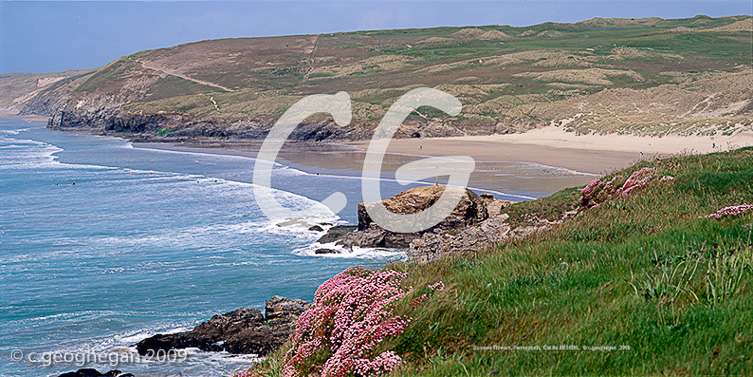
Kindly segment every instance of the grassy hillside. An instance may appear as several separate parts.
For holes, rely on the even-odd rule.
[[[410,273],[405,283],[418,287],[441,280],[450,287],[416,309],[403,306],[400,310],[417,319],[403,334],[389,345],[412,362],[407,370],[397,375],[467,375],[488,375],[493,369],[504,375],[750,375],[753,371],[753,276],[752,211],[742,215],[713,218],[700,218],[728,206],[750,203],[753,196],[753,154],[750,150],[702,156],[690,156],[640,164],[600,179],[606,182],[619,175],[614,187],[641,168],[655,168],[644,175],[654,177],[625,197],[610,198],[546,233],[517,244],[506,244],[493,251],[427,266],[396,266]],[[525,210],[512,207],[507,210],[542,216],[558,207],[566,209],[581,198],[580,190],[569,189],[545,199],[520,204]],[[473,346],[512,346],[577,345],[580,349],[576,351],[522,351],[474,350]],[[582,346],[616,346],[615,351],[583,351]]]
[[[524,222],[557,215],[574,207],[581,207],[581,214],[545,232],[519,242],[426,265],[392,264],[386,270],[406,273],[400,282],[404,290],[385,318],[412,318],[411,323],[366,351],[367,356],[393,349],[405,363],[390,375],[401,376],[576,375],[753,375],[753,209],[743,214],[707,218],[722,208],[751,202],[753,195],[753,148],[739,150],[702,156],[687,156],[647,162],[610,174],[584,188],[566,189],[550,197],[522,203],[504,209],[512,221]],[[295,364],[298,370],[319,372],[329,356],[321,352]],[[287,359],[282,351],[263,366],[272,375],[277,375]],[[572,346],[576,349],[546,350],[545,346]],[[354,292],[363,292],[363,287],[340,285]],[[508,347],[537,347],[541,350],[504,349]]]
[[[228,123],[243,119],[275,121],[288,106],[304,95],[347,91],[353,99],[354,123],[373,127],[398,96],[417,86],[437,87],[458,97],[465,107],[458,118],[446,118],[427,110],[413,116],[415,122],[428,123],[436,117],[464,133],[510,132],[548,124],[562,125],[573,131],[626,132],[644,134],[724,132],[733,133],[751,126],[753,18],[749,16],[714,18],[699,16],[688,19],[597,19],[571,24],[546,23],[529,27],[489,26],[371,31],[283,37],[205,41],[141,52],[119,59],[76,83],[68,108],[73,111],[83,103],[99,103],[103,97],[134,114],[167,113]]]

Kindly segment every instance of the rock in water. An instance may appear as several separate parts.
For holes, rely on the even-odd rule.
[[[315,254],[319,255],[332,254],[338,254],[340,253],[336,250],[327,248],[320,248],[315,250]]]
[[[321,244],[339,241],[349,234],[357,230],[357,225],[340,225],[338,226],[334,226],[329,229],[325,235],[320,238],[317,242]]]
[[[397,233],[384,230],[375,223],[368,214],[367,208],[376,205],[375,203],[362,203],[358,205],[358,231],[347,235],[340,242],[346,246],[407,248],[411,242],[425,233],[435,233],[458,229],[477,224],[487,219],[489,215],[482,199],[470,190],[466,189],[460,201],[451,213],[441,222],[430,229],[414,233]],[[420,212],[425,210],[438,201],[445,189],[445,186],[426,186],[409,189],[391,198],[383,200],[382,204],[391,212],[398,214],[411,214]]]
[[[150,350],[165,350],[194,347],[204,351],[224,351],[237,354],[255,354],[263,356],[275,351],[285,342],[294,329],[298,317],[311,305],[303,300],[292,300],[279,296],[275,296],[266,304],[267,319],[259,310],[243,308],[220,315],[215,315],[209,320],[200,324],[190,331],[172,334],[159,334],[143,340],[136,345],[137,351],[144,356]]]
[[[136,377],[130,373],[124,373],[118,370],[112,370],[105,373],[101,373],[94,369],[80,369],[75,372],[71,372],[62,374],[57,377]]]

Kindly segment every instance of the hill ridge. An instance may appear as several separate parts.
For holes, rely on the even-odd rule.
[[[219,138],[248,139],[262,138],[287,107],[306,95],[347,91],[353,102],[353,124],[339,128],[325,117],[311,117],[294,136],[304,140],[355,140],[367,138],[391,104],[407,91],[417,87],[435,87],[456,96],[465,107],[458,117],[447,117],[428,108],[408,118],[397,137],[431,137],[494,134],[520,132],[547,125],[560,125],[575,133],[619,132],[643,135],[735,133],[752,129],[753,109],[749,88],[753,86],[753,58],[750,48],[753,38],[753,17],[744,15],[719,18],[701,16],[685,19],[593,19],[571,24],[551,23],[520,27],[498,25],[381,30],[254,38],[234,38],[193,42],[166,48],[136,52],[93,71],[58,75],[64,78],[39,90],[34,81],[55,75],[0,75],[0,108],[53,117],[49,127],[122,135],[144,140]],[[688,111],[705,98],[711,97],[703,113]]]

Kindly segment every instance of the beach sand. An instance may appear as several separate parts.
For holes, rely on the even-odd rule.
[[[383,176],[388,177],[406,163],[428,156],[472,156],[476,162],[476,168],[470,178],[470,186],[495,192],[527,193],[535,196],[553,193],[563,188],[586,184],[596,176],[629,166],[639,161],[679,154],[707,153],[753,145],[753,133],[743,133],[733,136],[699,137],[666,136],[661,138],[624,135],[575,135],[554,127],[547,127],[522,134],[415,139],[396,139],[391,141],[382,166]],[[317,174],[360,176],[368,141],[344,143],[320,143],[287,142],[278,156],[278,161],[298,169]],[[177,144],[153,143],[141,143],[134,146],[158,149],[169,149],[178,151],[225,154],[255,157],[262,141],[208,141]]]
[[[577,171],[598,174],[628,166],[638,160],[678,154],[694,154],[715,152],[753,145],[753,132],[746,132],[731,136],[681,136],[647,137],[611,134],[605,135],[577,135],[556,127],[547,127],[520,134],[417,139],[397,139],[390,142],[388,153],[395,153],[419,155],[470,156],[479,161],[497,162],[508,161],[528,162],[567,168]],[[351,144],[364,150],[368,148],[368,141],[358,141]]]
[[[686,136],[645,137],[630,135],[577,135],[557,127],[546,127],[519,134],[438,138],[396,139],[391,141],[384,161],[383,172],[393,172],[405,163],[429,156],[472,156],[476,162],[476,169],[471,177],[472,184],[483,189],[519,192],[553,192],[565,187],[581,184],[590,177],[626,167],[642,159],[651,159],[670,155],[708,153],[753,145],[753,132],[745,132],[732,136]],[[316,143],[288,142],[278,156],[282,162],[306,171],[325,174],[359,175],[369,140],[354,142],[320,142]],[[251,140],[231,141],[203,140],[194,142],[178,143],[135,143],[136,147],[192,152],[238,155],[255,158],[262,141]],[[509,177],[515,174],[527,175],[531,172],[514,164],[519,162],[543,165],[533,174],[556,175],[561,177],[556,180],[541,180],[532,185],[525,178],[518,180]],[[32,121],[45,121],[49,118],[38,116],[23,116],[0,109],[0,117],[26,119]],[[543,171],[545,167],[563,168],[573,171],[573,177],[562,177],[562,171]],[[505,183],[500,183],[500,177],[504,177]]]

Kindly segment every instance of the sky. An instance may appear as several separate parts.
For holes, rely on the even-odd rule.
[[[0,73],[19,72],[45,73],[102,66],[116,59],[142,50],[173,46],[178,44],[208,39],[325,33],[345,31],[445,26],[500,25],[524,26],[547,22],[575,22],[598,17],[639,18],[643,17],[686,18],[701,14],[716,17],[746,14],[753,14],[753,0],[666,0],[662,1],[626,0],[564,0],[434,1],[430,0],[408,1],[375,0],[369,1],[251,1],[22,1],[0,0]]]

